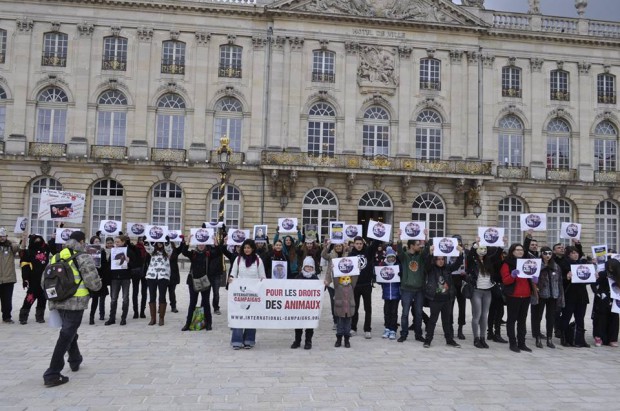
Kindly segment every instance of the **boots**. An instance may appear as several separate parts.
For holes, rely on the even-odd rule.
[[[126,321],[128,313],[128,308],[124,308],[122,309],[120,325],[122,326],[126,325]]]
[[[19,314],[19,323],[23,325],[27,324],[27,322],[29,314],[29,309],[27,309],[21,308]]]
[[[190,323],[184,323],[186,324],[182,327],[181,331],[188,331],[190,326]]]
[[[301,339],[303,332],[303,330],[301,329],[295,329],[295,339],[293,343],[290,348],[292,349],[296,349],[300,347],[301,345]]]
[[[171,312],[176,313],[178,313],[178,311],[176,307],[176,304],[172,304],[171,302]]]
[[[135,319],[138,319],[139,317],[138,311],[134,309],[133,313],[133,317],[131,318]]]
[[[344,336],[344,344],[345,348],[349,348],[351,347],[350,342],[350,337],[348,336]]]
[[[160,303],[159,306],[159,326],[163,326],[164,324],[164,319],[166,311],[167,305],[167,303]]]
[[[556,348],[552,340],[554,338],[550,337],[547,337],[547,347],[552,349]]]
[[[313,331],[315,330],[310,329],[306,329],[306,333],[305,340],[304,349],[307,350],[311,349],[312,347],[312,343]]]
[[[94,313],[91,312],[89,319],[89,325],[94,325],[95,323],[94,317]]]
[[[540,336],[537,336],[535,339],[535,344],[537,348],[543,348],[542,339]]]
[[[337,347],[341,347],[342,343],[342,335],[337,335],[337,339],[335,345],[333,346]]]
[[[465,337],[463,333],[463,325],[459,325],[458,327],[458,331],[457,335],[458,339],[463,340],[465,340]]]
[[[35,318],[37,323],[45,323],[44,316],[45,309],[37,309],[35,313]]]
[[[117,307],[117,301],[112,300],[110,308],[109,317],[108,321],[107,321],[103,324],[107,326],[110,325],[115,324],[115,319]]]
[[[495,341],[494,340],[495,336],[493,331],[490,327],[487,331],[487,340]]]
[[[147,324],[150,326],[155,325],[156,321],[156,303],[149,303],[150,317],[150,322]]]
[[[479,337],[475,337],[474,340],[474,346],[477,348],[483,349],[484,347],[481,342],[481,339]]]
[[[484,338],[480,338],[480,344],[482,345],[484,349],[488,349],[489,347],[489,345],[487,344],[485,339]]]
[[[502,337],[499,331],[498,331],[494,334],[493,339],[493,341],[499,343],[506,343],[508,342],[504,339]]]

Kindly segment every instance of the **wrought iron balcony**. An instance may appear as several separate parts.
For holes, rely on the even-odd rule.
[[[242,165],[245,160],[245,153],[237,152],[233,152],[231,156],[229,158],[229,164],[232,165]],[[216,164],[219,162],[219,156],[217,152],[217,150],[211,150],[208,154],[209,163]]]
[[[441,89],[441,82],[439,81],[420,81],[420,89],[423,90],[431,90],[440,91]]]
[[[155,148],[151,148],[151,160],[158,162],[184,162],[186,158],[186,150],[182,149],[171,149]]]
[[[43,54],[41,64],[43,66],[62,67],[66,67],[66,63],[67,61],[66,56],[59,55],[53,54]]]
[[[598,103],[605,104],[616,104],[616,94],[614,93],[599,93],[598,96]]]
[[[562,91],[552,90],[551,93],[550,98],[551,100],[562,101],[570,101],[570,93],[567,91]]]
[[[224,66],[220,65],[219,70],[219,77],[236,78],[241,78],[242,76],[242,71],[241,67],[231,66]]]
[[[127,147],[123,146],[97,145],[91,145],[90,157],[94,159],[107,159],[124,160],[127,155]]]
[[[312,82],[316,82],[333,83],[335,82],[335,73],[331,72],[313,72],[312,75]]]
[[[66,144],[58,143],[50,143],[34,142],[30,142],[29,145],[28,155],[36,157],[66,157]]]
[[[503,178],[512,178],[523,179],[528,178],[528,167],[518,166],[497,166],[497,176]]]
[[[161,74],[176,74],[185,75],[185,63],[184,59],[163,59],[161,66]]]
[[[102,70],[124,71],[126,71],[126,66],[127,64],[126,60],[114,59],[108,59],[104,58],[102,61]]]
[[[521,89],[513,88],[502,88],[502,96],[504,97],[508,97],[521,98],[522,96],[522,91]]]

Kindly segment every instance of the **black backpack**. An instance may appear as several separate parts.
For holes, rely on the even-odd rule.
[[[79,283],[75,283],[75,279],[72,268],[69,263],[73,260],[77,269],[79,269],[76,258],[79,253],[74,253],[66,260],[61,258],[59,253],[52,258],[56,262],[48,264],[43,273],[44,280],[43,287],[48,300],[56,302],[61,302],[73,296],[83,281],[81,277]]]

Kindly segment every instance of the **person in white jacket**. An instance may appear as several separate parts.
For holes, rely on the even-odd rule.
[[[262,280],[266,278],[264,264],[260,257],[256,253],[256,243],[252,239],[247,239],[242,244],[241,248],[242,252],[234,261],[229,277],[228,282],[230,283],[236,278],[253,279]],[[231,344],[233,349],[237,350],[243,347],[247,349],[253,348],[255,344],[256,329],[248,329],[232,328]]]
[[[146,266],[146,277],[149,294],[149,306],[151,319],[148,325],[154,325],[156,322],[157,293],[159,290],[159,325],[163,327],[165,314],[167,306],[166,299],[166,295],[171,274],[170,264],[169,259],[172,253],[172,249],[169,243],[158,242],[153,244],[145,244],[145,248],[148,254],[145,264]]]

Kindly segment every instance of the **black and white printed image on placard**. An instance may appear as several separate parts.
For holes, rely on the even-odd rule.
[[[43,220],[66,221],[78,223],[82,222],[84,212],[85,194],[81,193],[46,189],[42,189],[39,203],[38,216],[38,220]]]
[[[357,276],[360,274],[359,265],[359,256],[350,256],[348,257],[338,258],[332,259],[333,269],[333,277],[352,276]]]
[[[130,237],[134,238],[142,236],[145,236],[145,233],[147,224],[145,223],[128,222],[126,225],[126,234]]]
[[[610,296],[611,298],[616,300],[620,300],[620,284],[614,280],[608,277],[608,280],[610,292]]]
[[[250,230],[232,229],[227,232],[229,233],[228,234],[227,245],[241,245],[245,240],[250,238]]]
[[[268,226],[263,224],[264,225],[254,225],[253,228],[253,238],[255,242],[265,242],[267,241],[268,231]]]
[[[521,231],[526,231],[530,230],[537,231],[546,231],[546,223],[547,219],[545,213],[527,213],[525,214],[520,214],[520,223]]]
[[[561,224],[560,237],[562,239],[571,239],[580,240],[582,225],[577,223],[564,222]]]
[[[390,224],[386,224],[378,221],[370,220],[368,226],[367,236],[366,237],[384,242],[389,242],[391,239],[391,231],[392,227]]]
[[[345,223],[338,221],[329,221],[329,239],[332,244],[343,244],[345,241]]]
[[[191,228],[190,231],[191,235],[190,240],[190,245],[194,246],[199,245],[214,245],[214,228]]]
[[[542,259],[530,259],[526,258],[524,259],[517,259],[516,269],[518,270],[518,277],[521,278],[531,279],[533,277],[537,277],[539,276],[542,264]]]
[[[119,270],[128,268],[128,264],[127,247],[114,247],[110,249],[111,270]]]
[[[425,235],[424,231],[426,228],[426,223],[422,221],[408,221],[404,222],[400,222],[399,225],[401,233],[400,236],[400,240],[406,241],[411,240],[425,240]]]
[[[102,248],[101,244],[86,244],[84,247],[84,251],[92,257],[96,267],[99,268],[101,267],[101,259],[102,257],[101,252]]]
[[[100,223],[99,228],[104,238],[108,236],[117,236],[122,229],[122,222],[115,220],[102,220]]]
[[[145,225],[145,235],[146,237],[145,241],[150,242],[167,242],[166,237],[168,234],[168,226],[150,225]]]
[[[399,265],[389,265],[385,266],[375,266],[375,270],[376,280],[377,283],[400,283],[400,269]]]
[[[571,264],[571,283],[592,283],[596,282],[596,266],[593,264]]]
[[[28,219],[27,217],[18,217],[15,224],[14,233],[19,234],[19,233],[23,233],[27,231]]]
[[[596,245],[591,247],[592,251],[593,259],[596,264],[599,271],[603,271],[605,268],[605,263],[607,259],[607,245]]]
[[[362,232],[363,228],[362,225],[356,224],[345,224],[344,229],[344,236],[346,241],[352,241],[358,236],[362,236]]]
[[[611,310],[613,313],[620,314],[620,299],[615,299],[613,300],[612,301],[612,306]]]
[[[284,218],[279,218],[278,221],[279,232],[282,233],[296,233],[297,231],[298,223],[298,219],[296,218],[290,217],[286,217]]]
[[[170,240],[170,242],[179,243],[180,243],[182,239],[181,240],[182,231],[180,230],[168,230],[168,236]]]
[[[271,278],[274,279],[286,279],[287,277],[287,271],[288,267],[286,261],[272,261],[272,267]]]
[[[480,246],[504,247],[504,237],[505,229],[501,227],[478,227],[478,236],[480,239]]]
[[[58,228],[56,229],[56,233],[55,240],[56,244],[62,244],[66,243],[69,239],[70,235],[75,231],[79,231],[79,229],[77,228]]]
[[[460,253],[458,249],[458,239],[449,237],[434,237],[433,240],[433,256],[457,257]]]
[[[205,227],[208,228],[213,228],[214,230],[218,228],[220,228],[224,226],[224,222],[212,221],[210,222],[204,222]]]

